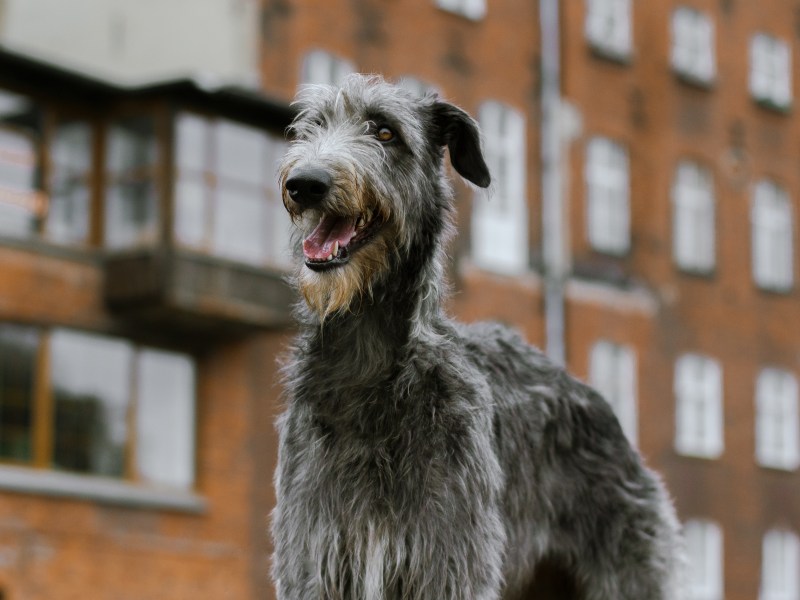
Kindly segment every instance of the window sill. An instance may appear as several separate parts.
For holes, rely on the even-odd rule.
[[[593,41],[589,40],[588,45],[591,55],[596,58],[624,67],[630,67],[634,60],[633,53],[629,50],[622,50],[607,46],[598,41]]]
[[[753,99],[757,106],[766,110],[783,115],[790,115],[792,112],[792,102],[785,103],[781,103],[769,98],[754,97]]]
[[[716,81],[715,76],[707,77],[681,69],[677,67],[672,67],[676,78],[681,83],[692,88],[705,91],[712,91],[716,86]]]
[[[681,275],[692,278],[704,280],[712,280],[717,278],[717,271],[716,266],[708,267],[703,267],[691,266],[684,264],[674,263],[675,268]]]
[[[715,451],[710,451],[694,450],[683,448],[673,448],[676,454],[681,457],[691,459],[696,459],[704,461],[714,461],[720,459],[723,453],[723,450]]]
[[[772,296],[790,296],[794,291],[794,284],[792,283],[781,286],[782,285],[773,285],[755,282],[755,286],[758,291],[764,294]]]
[[[198,514],[202,514],[208,511],[208,501],[195,493],[147,486],[106,478],[4,465],[0,467],[0,491],[93,501],[99,503],[141,509],[167,510]]]
[[[5,247],[20,250],[34,252],[38,254],[67,259],[88,264],[99,264],[99,258],[95,248],[79,244],[72,245],[66,244],[59,244],[40,237],[17,237],[0,233],[0,247]]]
[[[479,23],[485,19],[486,11],[471,13],[467,11],[454,8],[450,8],[439,5],[436,6],[441,12],[458,17],[472,23]]]
[[[795,461],[788,461],[784,463],[776,461],[775,462],[756,459],[756,465],[763,470],[784,473],[795,473],[800,465]]]

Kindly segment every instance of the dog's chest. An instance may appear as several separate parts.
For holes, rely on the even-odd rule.
[[[429,541],[435,532],[447,526],[452,517],[440,509],[453,505],[445,499],[456,496],[453,489],[464,478],[454,448],[457,444],[436,420],[411,426],[401,415],[388,415],[371,429],[313,415],[294,431],[302,431],[306,437],[300,444],[292,444],[298,454],[284,457],[289,470],[282,474],[284,491],[282,502],[298,510],[303,517],[294,522],[303,529],[301,537],[309,551],[310,567],[322,586],[348,597],[382,598],[399,597],[398,590],[408,586],[411,576],[405,565],[432,550]],[[350,595],[353,586],[359,587],[364,594]]]

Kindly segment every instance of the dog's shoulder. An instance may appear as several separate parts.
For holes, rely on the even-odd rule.
[[[539,349],[525,341],[518,330],[498,322],[479,322],[470,324],[457,324],[456,328],[459,339],[459,346],[467,359],[492,379],[497,379],[499,383],[506,382],[521,386],[528,384],[534,384],[548,378],[556,367]]]
[[[458,331],[462,339],[461,346],[467,358],[484,373],[493,392],[495,406],[500,418],[505,414],[513,414],[514,419],[534,420],[538,427],[550,429],[558,445],[569,446],[582,442],[597,443],[600,438],[610,437],[615,440],[623,440],[624,436],[609,404],[598,392],[553,362],[537,348],[527,343],[518,331],[501,323],[481,322],[472,324],[459,324]]]

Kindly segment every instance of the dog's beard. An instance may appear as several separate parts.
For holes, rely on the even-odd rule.
[[[358,250],[345,265],[326,271],[316,272],[305,265],[301,265],[298,279],[300,291],[308,306],[323,321],[337,312],[351,311],[355,312],[362,301],[372,297],[374,285],[388,269],[388,245],[382,235],[377,235],[366,245]]]

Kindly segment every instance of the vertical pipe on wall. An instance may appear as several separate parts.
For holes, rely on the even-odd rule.
[[[557,364],[565,364],[566,357],[565,338],[565,305],[564,292],[567,273],[567,264],[564,240],[564,189],[562,177],[562,139],[560,123],[561,112],[560,29],[559,0],[540,0],[541,70],[541,162],[542,234],[545,298],[544,296],[546,353]]]

